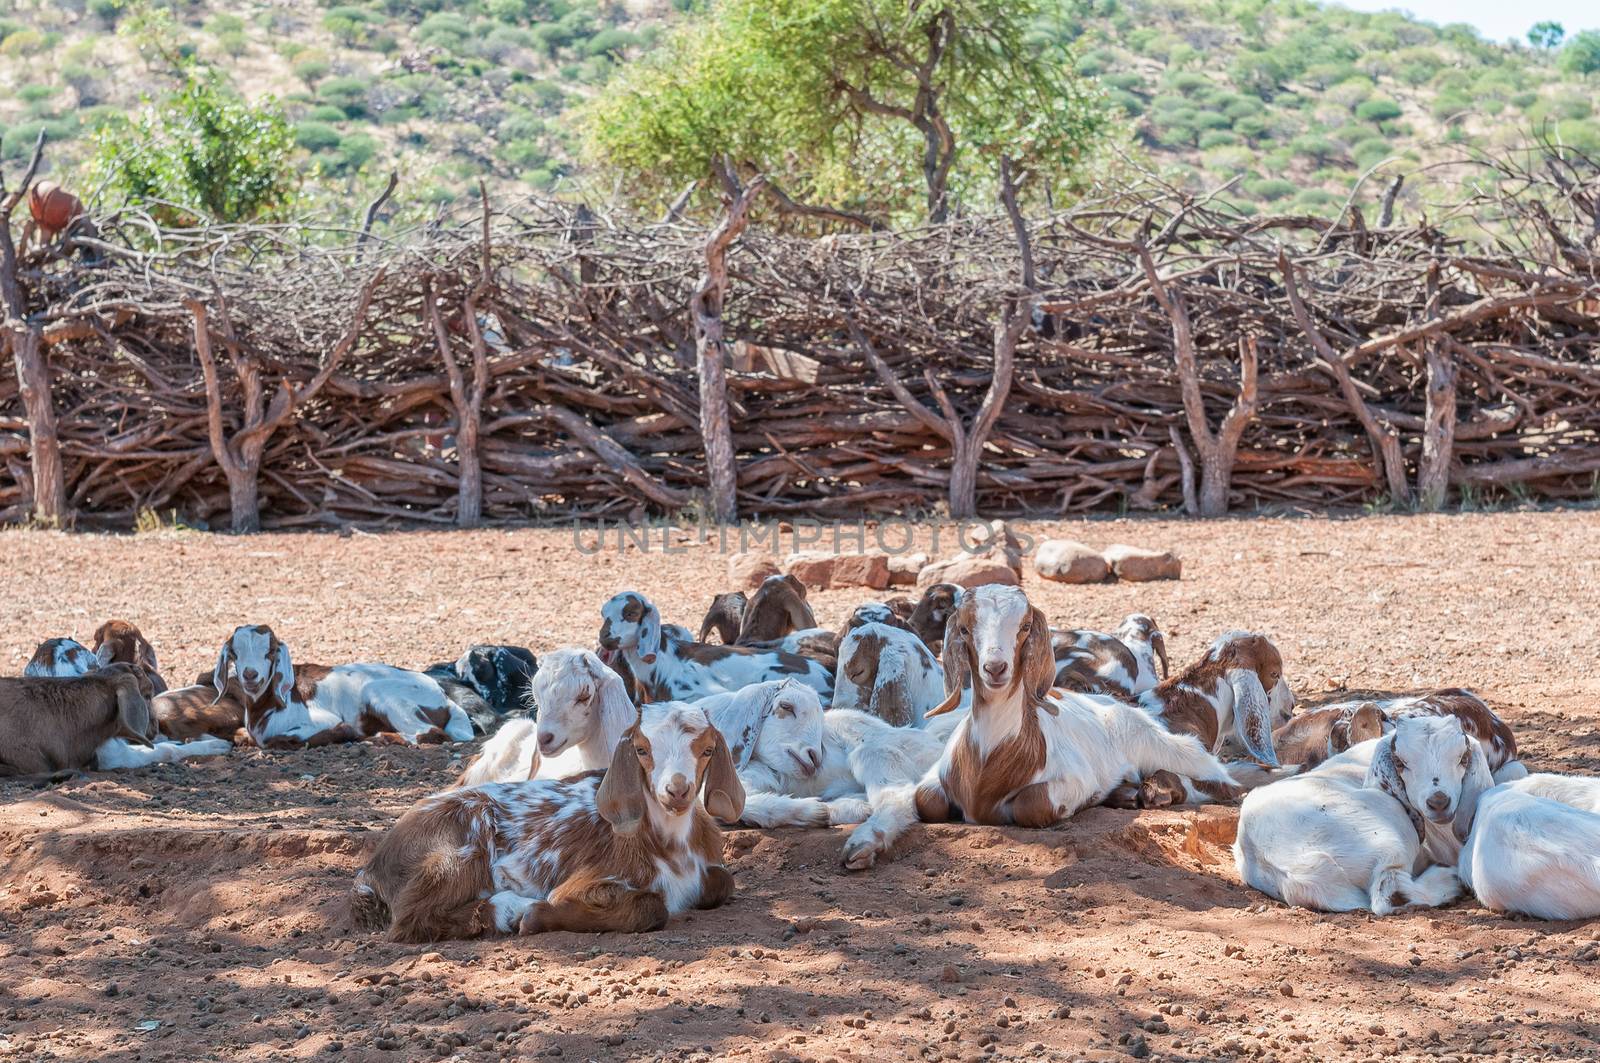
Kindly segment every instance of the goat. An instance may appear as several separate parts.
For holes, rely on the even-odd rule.
[[[1228,772],[1192,735],[1171,734],[1143,710],[1112,698],[1051,689],[1055,667],[1047,620],[1018,587],[986,585],[962,592],[948,622],[942,658],[947,698],[927,714],[928,718],[949,712],[962,701],[966,684],[971,679],[971,713],[956,725],[939,759],[914,788],[901,787],[888,794],[846,845],[844,863],[855,870],[873,865],[912,821],[941,822],[957,815],[970,822],[1038,827],[1051,825],[1102,799],[1122,781],[1161,769],[1218,785],[1219,794],[1235,784]]]
[[[933,722],[928,729],[896,727],[863,712],[836,708],[824,712],[814,691],[790,679],[755,684],[736,693],[713,695],[698,702],[727,740],[747,796],[742,820],[763,827],[853,824],[864,821],[889,787],[912,784],[937,760],[959,717],[950,715]]]
[[[601,607],[602,623],[598,638],[602,659],[621,653],[648,701],[679,700],[734,690],[763,680],[793,675],[825,697],[832,695],[831,673],[818,662],[781,650],[766,650],[737,646],[719,646],[683,640],[663,630],[660,614],[655,605],[638,592],[617,593]]]
[[[752,645],[779,640],[794,632],[817,629],[815,615],[806,599],[806,587],[797,577],[790,575],[773,575],[767,577],[750,598],[743,612],[735,644]]]
[[[435,680],[450,699],[464,711],[477,731],[486,733],[496,727],[506,715],[519,713],[526,709],[531,680],[538,668],[538,660],[529,650],[518,646],[474,644],[455,662],[442,662],[428,667],[423,673]]]
[[[32,776],[81,770],[94,763],[101,748],[115,738],[147,745],[156,734],[148,702],[151,690],[148,678],[136,665],[115,664],[81,675],[69,677],[38,677],[0,678],[0,776]]]
[[[224,754],[231,749],[233,734],[239,723],[218,733],[216,738],[208,737],[209,732],[171,725],[178,722],[167,717],[174,697],[173,691],[156,692],[157,675],[142,662],[116,662],[142,674],[148,689],[143,691],[156,727],[147,740],[118,735],[108,739],[95,752],[94,765],[97,770],[105,771],[144,767],[156,763],[174,763],[192,757]],[[103,668],[101,658],[71,638],[49,639],[37,649],[24,672],[24,676],[70,678],[92,674]]]
[[[1472,828],[1457,861],[1457,874],[1487,908],[1548,919],[1589,919],[1600,916],[1600,779],[1550,774],[1533,774],[1490,788],[1479,800]]]
[[[266,624],[238,626],[221,647],[211,678],[219,700],[226,692],[230,667],[248,700],[243,724],[254,743],[264,748],[297,748],[357,740],[377,734],[393,734],[408,744],[471,740],[472,724],[460,707],[452,703],[432,677],[390,665],[361,663],[336,666],[293,664],[288,648]]]
[[[1379,917],[1409,905],[1438,906],[1459,896],[1461,885],[1454,868],[1462,841],[1466,838],[1480,795],[1494,785],[1482,747],[1454,717],[1417,716],[1401,719],[1387,736],[1360,744],[1306,773],[1250,792],[1242,804],[1233,854],[1243,882],[1288,904],[1327,911],[1370,910]]]
[[[944,698],[944,675],[937,660],[914,633],[883,624],[869,623],[851,630],[841,641],[832,708],[852,709],[870,713],[897,727],[921,724],[927,711],[938,705]]]
[[[1168,667],[1164,635],[1148,615],[1134,613],[1125,618],[1114,635],[1080,628],[1052,635],[1052,651],[1057,664],[1055,686],[1084,693],[1105,694],[1129,700],[1153,688],[1167,676]]]
[[[841,633],[841,641],[853,631],[866,624],[881,624],[910,633],[915,634],[909,623],[890,603],[878,602],[868,602],[857,606],[848,618]]]
[[[963,588],[951,583],[938,583],[928,586],[905,621],[931,651],[937,654],[942,653],[948,617],[955,608]]]
[[[1464,688],[1443,688],[1417,694],[1395,695],[1376,699],[1376,703],[1384,718],[1387,732],[1397,720],[1412,716],[1453,716],[1460,720],[1465,730],[1482,744],[1491,771],[1497,783],[1515,780],[1527,776],[1527,769],[1519,762],[1515,736],[1510,728],[1480,696]]]
[[[359,926],[387,926],[392,941],[421,942],[502,933],[646,931],[662,928],[673,913],[720,906],[731,896],[734,880],[722,863],[722,837],[713,817],[735,822],[743,811],[744,795],[728,747],[702,710],[675,704],[638,720],[616,745],[607,769],[573,778],[477,786],[432,796],[408,811],[382,839],[375,854],[357,876],[351,895],[352,914]]]
[[[94,634],[94,652],[101,664],[128,663],[141,667],[149,674],[155,694],[159,695],[169,688],[159,673],[159,664],[154,648],[137,627],[129,621],[114,619],[101,624]]]
[[[617,742],[638,716],[621,677],[590,652],[574,647],[547,653],[530,686],[529,701],[537,710],[537,719],[507,719],[455,782],[457,787],[540,778],[559,778],[604,768]]]
[[[1329,758],[1362,742],[1383,736],[1384,718],[1377,704],[1367,701],[1322,707],[1302,712],[1274,730],[1272,742],[1281,763],[1300,766],[1301,771],[1308,771]]]
[[[723,644],[731,645],[736,642],[748,603],[746,595],[741,590],[715,595],[703,619],[697,642],[708,642],[708,635],[715,632]]]
[[[1284,678],[1281,654],[1264,635],[1234,631],[1219,637],[1197,663],[1140,695],[1135,703],[1174,733],[1195,735],[1211,753],[1221,752],[1224,737],[1233,736],[1243,745],[1246,755],[1267,768],[1278,768],[1279,760],[1273,746],[1273,727],[1288,719],[1296,701]],[[1154,802],[1215,800],[1235,792],[1232,784],[1221,791],[1202,781],[1158,788]],[[1119,807],[1150,807],[1152,792],[1125,785],[1113,792],[1110,802]]]

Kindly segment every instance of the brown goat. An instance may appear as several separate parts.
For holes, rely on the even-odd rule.
[[[152,693],[149,679],[137,665],[114,664],[88,675],[70,678],[0,678],[0,776],[37,775],[84,769],[94,763],[97,747],[112,738],[124,738],[147,744],[157,733],[148,700]]]
[[[751,597],[743,613],[735,642],[739,645],[750,645],[781,639],[794,632],[817,627],[814,614],[806,600],[806,586],[793,575],[768,576]]]
[[[704,617],[697,640],[698,642],[709,642],[708,635],[713,632],[717,633],[721,642],[730,645],[736,641],[748,604],[746,596],[742,590],[715,595]]]
[[[954,584],[940,583],[928,587],[907,620],[908,624],[928,648],[937,654],[942,653],[947,619],[954,610],[962,588]]]
[[[168,688],[159,672],[158,658],[152,645],[132,622],[120,619],[112,619],[100,625],[94,635],[93,650],[101,664],[124,663],[136,665],[146,671],[150,678],[155,694],[160,694]]]

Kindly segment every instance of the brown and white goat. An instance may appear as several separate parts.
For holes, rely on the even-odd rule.
[[[1378,705],[1370,700],[1311,709],[1297,714],[1273,731],[1273,746],[1281,763],[1300,766],[1302,771],[1308,771],[1330,758],[1364,741],[1380,737],[1383,733],[1384,717]]]
[[[1273,745],[1273,728],[1287,721],[1296,701],[1285,680],[1281,653],[1264,635],[1234,630],[1219,637],[1198,662],[1138,697],[1136,703],[1173,733],[1197,736],[1208,751],[1219,752],[1228,737],[1236,739],[1250,758],[1266,768],[1277,768],[1280,762]],[[1155,804],[1167,803],[1167,799],[1234,799],[1238,792],[1231,786],[1220,789],[1195,779],[1181,798],[1169,787]],[[1138,796],[1124,786],[1112,794],[1112,803],[1126,808],[1152,804],[1148,787]]]
[[[148,745],[157,734],[148,702],[151,690],[148,678],[135,665],[117,664],[71,678],[38,677],[0,678],[0,776],[37,775],[80,770],[94,765],[99,748],[115,738]]]
[[[1164,634],[1148,615],[1136,613],[1126,617],[1114,635],[1081,628],[1057,633],[1052,636],[1052,647],[1057,666],[1055,685],[1084,693],[1105,694],[1126,699],[1135,698],[1167,678],[1168,668]]]
[[[774,575],[767,577],[750,598],[741,618],[740,629],[735,641],[741,645],[751,645],[779,640],[793,633],[817,628],[815,616],[807,600],[805,584],[793,575]]]
[[[937,654],[942,653],[948,617],[954,610],[963,588],[951,583],[939,583],[929,586],[916,603],[906,621],[912,630],[930,650]]]
[[[713,817],[734,823],[743,811],[744,796],[729,749],[702,709],[675,704],[646,714],[617,744],[607,770],[568,779],[485,785],[434,795],[411,809],[391,828],[356,881],[351,895],[352,913],[358,925],[386,928],[393,941],[420,942],[501,933],[645,931],[661,928],[673,913],[721,906],[733,892],[733,878],[723,865],[721,833]]]
[[[1452,716],[1458,719],[1467,733],[1481,743],[1489,768],[1498,784],[1527,776],[1527,769],[1519,760],[1516,740],[1513,731],[1482,697],[1465,688],[1441,688],[1407,694],[1385,693],[1367,693],[1364,697],[1323,705],[1321,709],[1353,712],[1365,704],[1372,704],[1382,716],[1383,733],[1390,733],[1399,720],[1419,716]]]
[[[219,700],[226,694],[231,667],[246,698],[245,727],[254,743],[265,748],[289,748],[353,741],[379,734],[393,735],[410,744],[470,740],[473,736],[472,724],[463,710],[452,702],[434,679],[422,673],[383,664],[362,663],[333,666],[293,664],[288,648],[266,624],[238,626],[220,649],[212,680]]]
[[[1051,825],[1104,798],[1120,783],[1163,769],[1232,789],[1234,779],[1194,736],[1171,733],[1140,708],[1112,698],[1051,689],[1055,670],[1048,621],[1018,587],[987,585],[962,592],[947,624],[943,658],[947,699],[926,715],[936,716],[960,705],[968,680],[972,687],[970,714],[955,727],[939,760],[910,792],[879,803],[870,819],[853,833],[843,857],[851,868],[871,866],[914,819],[937,823],[957,816],[970,822],[1040,827]]]
[[[169,688],[159,672],[159,662],[153,647],[136,625],[126,620],[112,619],[100,625],[94,634],[93,652],[102,664],[121,663],[134,664],[144,669],[149,675],[155,694],[159,695]]]

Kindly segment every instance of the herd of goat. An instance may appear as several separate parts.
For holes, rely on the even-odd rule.
[[[1470,889],[1487,908],[1555,919],[1600,916],[1600,779],[1526,772],[1511,730],[1477,694],[1454,689],[1344,701],[1297,713],[1279,651],[1264,634],[1226,632],[1195,663],[1169,676],[1164,636],[1152,618],[1134,613],[1114,633],[1054,629],[1019,587],[934,585],[920,597],[859,605],[839,632],[818,627],[799,580],[773,575],[752,594],[716,595],[698,636],[664,619],[645,595],[624,591],[602,605],[596,649],[564,648],[537,657],[518,646],[473,646],[459,660],[416,671],[383,664],[316,665],[298,661],[267,625],[239,626],[221,646],[214,668],[186,687],[168,689],[152,645],[126,620],[103,624],[90,647],[64,637],[42,643],[22,677],[0,679],[0,776],[127,768],[227,752],[234,744],[287,749],[366,739],[417,744],[488,738],[453,786],[406,811],[359,873],[350,898],[355,919],[405,942],[553,929],[648,931],[685,909],[718,907],[732,894],[718,823],[767,827],[849,825],[842,862],[860,870],[886,858],[912,823],[950,820],[1047,828],[1096,803],[1131,808],[1242,800],[1234,852],[1244,882],[1287,903],[1333,912],[1443,905]]]

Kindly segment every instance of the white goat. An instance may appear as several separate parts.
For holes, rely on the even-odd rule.
[[[622,679],[591,652],[578,648],[563,648],[544,655],[531,681],[529,708],[537,711],[536,719],[509,719],[490,737],[455,785],[470,786],[491,782],[509,782],[538,778],[560,778],[605,768],[618,741],[639,716],[628,696]]]
[[[942,656],[948,696],[929,716],[945,713],[959,704],[969,676],[973,687],[971,714],[958,723],[940,757],[915,788],[899,787],[887,794],[846,845],[844,859],[851,869],[871,866],[913,821],[943,822],[955,814],[970,822],[1045,827],[1099,802],[1122,781],[1162,769],[1229,788],[1235,784],[1225,768],[1191,735],[1173,735],[1142,710],[1112,698],[1052,690],[1055,669],[1048,622],[1018,587],[987,585],[962,592],[948,623]]]
[[[896,726],[920,725],[926,713],[944,700],[944,672],[930,650],[911,630],[871,621],[851,629],[840,644],[832,708],[864,711]]]
[[[95,748],[94,764],[95,770],[106,771],[142,768],[158,763],[176,763],[187,758],[227,754],[232,748],[232,742],[220,738],[202,737],[187,741],[174,741],[159,732],[159,720],[152,705],[152,738],[147,743],[120,736],[109,738]],[[69,638],[55,638],[42,643],[24,670],[24,676],[70,678],[92,674],[103,667],[99,657],[81,644]]]
[[[826,698],[832,695],[832,676],[819,662],[780,650],[759,650],[747,647],[717,645],[688,641],[663,629],[660,613],[654,604],[637,592],[620,592],[604,604],[599,639],[602,660],[620,652],[649,701],[681,700],[734,691],[763,680],[794,676]]]
[[[1327,911],[1370,910],[1381,916],[1410,905],[1439,906],[1460,895],[1460,883],[1453,868],[1481,794],[1493,785],[1482,747],[1453,716],[1402,718],[1392,733],[1351,748],[1308,773],[1252,791],[1242,803],[1234,852],[1239,875],[1247,884],[1289,904]]]
[[[714,695],[698,701],[728,742],[746,792],[744,820],[761,827],[838,825],[863,822],[888,787],[913,783],[936,761],[959,716],[934,721],[928,730],[892,726],[875,716],[848,709],[823,710],[815,692],[790,678],[753,685],[733,694]]]
[[[238,626],[219,651],[212,679],[220,699],[226,692],[230,666],[246,696],[245,727],[254,742],[264,748],[289,748],[352,741],[382,733],[394,734],[407,743],[472,740],[472,722],[432,678],[422,673],[384,664],[363,663],[335,666],[293,665],[288,648],[266,624]]]
[[[1486,908],[1548,919],[1588,919],[1600,916],[1600,779],[1552,774],[1535,774],[1493,787],[1480,798],[1471,832],[1457,862],[1458,875]]]

